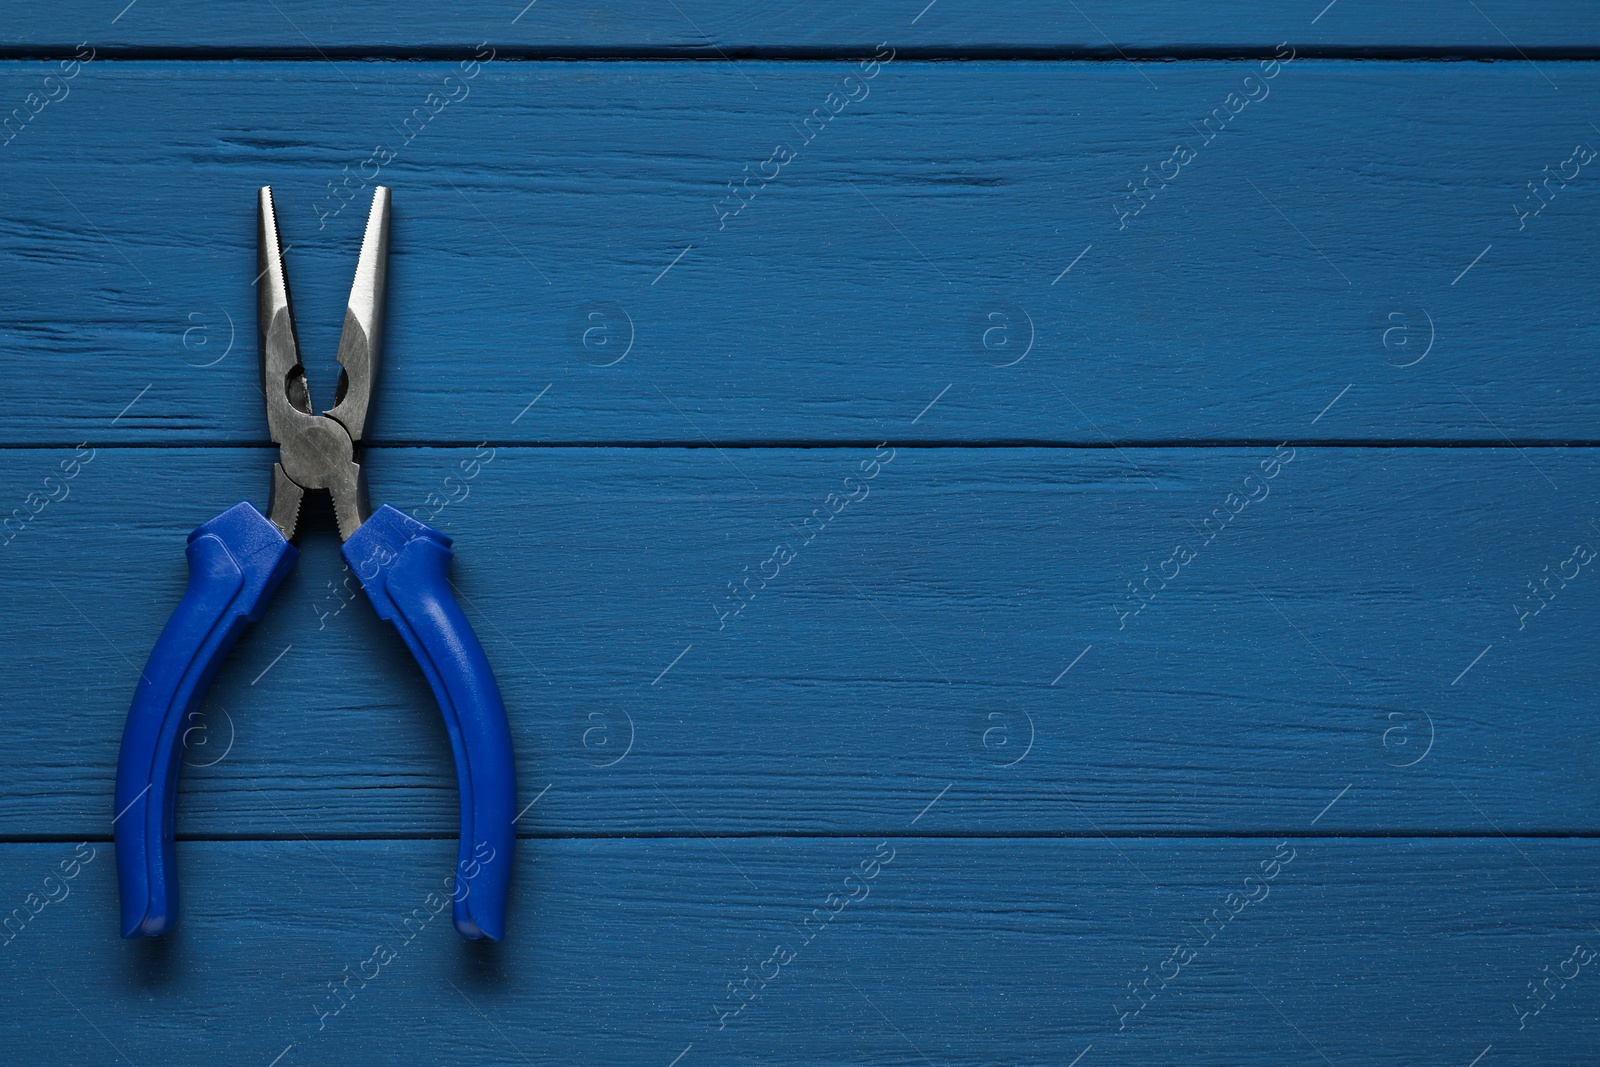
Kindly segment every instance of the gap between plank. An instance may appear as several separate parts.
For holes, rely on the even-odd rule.
[[[1250,831],[1114,831],[1104,835],[1092,832],[1022,831],[948,831],[889,830],[880,828],[846,832],[804,831],[787,833],[712,831],[700,834],[663,831],[570,832],[518,832],[517,840],[558,840],[591,841],[638,839],[668,841],[730,840],[773,841],[805,839],[850,841],[868,838],[893,838],[939,840],[1080,840],[1094,842],[1123,840],[1208,841],[1282,839],[1310,840],[1600,840],[1600,830],[1525,830],[1503,834],[1492,831],[1370,830],[1319,831],[1293,828]],[[424,834],[382,833],[355,835],[346,833],[321,835],[177,835],[177,842],[216,843],[382,842],[387,843],[458,841],[455,833]],[[112,843],[110,834],[34,835],[0,835],[0,845]]]
[[[731,60],[821,63],[851,62],[871,56],[878,42],[828,45],[580,45],[520,46],[493,42],[496,63],[521,62],[725,62]],[[953,45],[897,45],[895,62],[938,62],[949,61],[1098,63],[1245,62],[1278,58],[1276,41],[1259,45],[1146,46],[1107,44],[1101,46]],[[448,62],[472,57],[472,44],[400,46],[97,45],[96,61],[161,62],[324,62],[333,61]],[[1582,62],[1600,59],[1600,44],[1528,46],[1388,45],[1298,45],[1297,58],[1362,62],[1528,62]],[[0,46],[0,61],[48,61],[74,58],[77,42]]]
[[[1600,447],[1600,439],[1492,439],[1470,440],[1442,439],[1287,439],[1275,436],[1268,438],[1211,439],[1140,439],[1068,441],[1026,438],[985,440],[889,439],[889,443],[904,449],[1026,449],[1075,451],[1137,449],[1155,450],[1276,448],[1282,445],[1311,449],[1382,450],[1405,449],[1586,449]],[[534,440],[403,440],[363,442],[364,450],[413,450],[487,447],[511,449],[800,450],[874,449],[885,443],[882,438],[818,440],[777,438],[769,440],[734,439],[710,442],[704,439],[556,441]],[[0,442],[0,452],[56,450],[84,447],[112,449],[277,449],[270,441],[173,440],[168,435],[161,440]]]

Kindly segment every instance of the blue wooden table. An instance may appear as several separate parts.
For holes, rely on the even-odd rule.
[[[9,398],[0,421],[0,998],[0,1062],[35,1064],[1117,1064],[1578,1064],[1600,1049],[1600,655],[1600,258],[1600,9],[1570,0],[1167,4],[888,2],[817,5],[490,3],[413,5],[98,0],[6,13],[0,23],[0,349]],[[138,672],[184,585],[186,532],[242,498],[265,505],[270,459],[254,341],[255,188],[275,187],[313,390],[327,382],[371,186],[394,188],[389,327],[368,468],[374,494],[457,538],[456,585],[506,692],[520,780],[517,870],[506,942],[466,944],[447,919],[457,783],[432,696],[395,633],[373,616],[321,515],[269,613],[230,657],[187,736],[177,828],[184,910],[166,938],[120,941],[110,826],[117,743]]]

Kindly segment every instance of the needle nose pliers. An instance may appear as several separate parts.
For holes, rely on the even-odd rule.
[[[292,542],[307,491],[330,493],[344,556],[380,617],[394,624],[437,697],[453,750],[460,798],[460,847],[452,897],[454,926],[467,938],[501,940],[513,849],[514,767],[504,703],[482,648],[454,597],[448,574],[451,538],[386,504],[370,513],[365,472],[358,460],[378,366],[390,227],[390,189],[376,187],[336,357],[343,367],[333,407],[314,415],[299,350],[271,190],[263,186],[258,197],[258,323],[263,391],[271,440],[278,446],[267,516],[243,501],[192,531],[187,542],[189,582],[140,675],[123,734],[116,779],[114,828],[123,938],[158,935],[169,929],[178,913],[173,819],[183,726],[246,624],[256,622],[299,554]]]

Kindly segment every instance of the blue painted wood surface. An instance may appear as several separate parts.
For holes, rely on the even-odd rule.
[[[1065,1064],[1092,1046],[1080,1063],[1233,1065],[1323,1062],[1466,1064],[1489,1044],[1500,1063],[1577,1063],[1592,1046],[1600,1003],[1599,959],[1561,966],[1597,939],[1584,917],[1599,907],[1593,842],[1462,839],[1321,840],[1285,837],[1196,841],[863,838],[526,842],[505,944],[465,945],[434,910],[453,841],[204,842],[182,853],[186,917],[169,942],[120,944],[94,920],[115,906],[110,854],[103,844],[4,951],[9,1018],[29,1020],[7,1035],[17,1062],[120,1062],[112,1043],[129,1062],[472,1063],[689,1063]],[[75,843],[3,845],[0,891],[20,899],[78,851]],[[1526,985],[1563,972],[1577,976],[1535,1002]]]
[[[1600,1035],[1600,787],[1594,695],[1600,523],[1594,174],[1597,14],[1573,3],[1106,5],[613,6],[219,4],[199,14],[163,0],[9,14],[0,28],[2,166],[0,351],[12,400],[0,416],[0,623],[0,1062],[873,1064],[1584,1063]],[[427,686],[340,567],[330,521],[312,522],[298,568],[225,668],[187,739],[178,822],[184,917],[161,943],[119,942],[109,839],[116,741],[137,670],[183,586],[183,534],[242,497],[263,504],[269,461],[253,366],[254,186],[277,188],[314,394],[325,398],[371,170],[396,189],[391,328],[370,469],[374,493],[458,538],[455,580],[507,694],[525,809],[508,943],[465,945],[435,909],[455,848],[455,779]]]
[[[1263,82],[1259,62],[1158,64],[1145,81],[1127,63],[893,63],[841,90],[858,65],[839,63],[484,63],[465,81],[457,63],[367,63],[348,73],[324,63],[94,62],[4,150],[12,181],[0,254],[20,264],[0,342],[12,356],[11,383],[32,400],[0,421],[7,442],[264,443],[264,423],[251,395],[255,185],[276,187],[307,359],[326,396],[361,223],[368,174],[395,186],[394,301],[376,439],[414,443],[946,441],[1050,443],[1595,441],[1600,423],[1600,369],[1576,355],[1600,344],[1599,270],[1588,238],[1600,219],[1595,170],[1572,159],[1575,144],[1600,147],[1588,107],[1600,85],[1595,64],[1295,62]],[[734,215],[728,183],[771,170],[778,143],[800,153]],[[803,122],[837,90],[867,93],[805,142]],[[24,62],[1,69],[0,90],[22,100],[49,68]],[[467,94],[408,135],[404,126],[433,91]],[[1244,93],[1268,94],[1227,122],[1201,123]],[[1163,190],[1146,175],[1173,174],[1175,144],[1200,153]],[[1541,214],[1528,187],[1555,174]]]
[[[373,449],[368,461],[374,497],[413,510],[459,540],[454,578],[503,684],[527,798],[550,785],[525,834],[683,833],[789,834],[886,832],[953,781],[939,808],[946,830],[1015,834],[1272,832],[1352,786],[1320,831],[1484,833],[1487,829],[1586,834],[1600,831],[1600,737],[1586,709],[1600,678],[1592,643],[1600,561],[1567,563],[1576,544],[1600,549],[1600,510],[1580,492],[1600,478],[1591,449],[1298,449],[1252,449],[1071,450],[899,448],[871,479],[872,449],[499,449],[442,511],[426,504],[478,449]],[[0,833],[76,837],[102,834],[127,696],[186,575],[179,532],[265,489],[266,449],[105,449],[12,544],[0,585],[0,666],[21,706],[46,705],[68,690],[80,707],[69,723],[28,715],[0,717],[0,777],[20,786],[0,796]],[[331,528],[304,539],[302,560],[215,683],[190,756],[186,780],[178,827],[186,836],[450,835],[455,825],[455,772],[427,688],[398,640],[348,585]],[[19,496],[71,451],[0,451],[0,484]],[[158,517],[129,513],[133,488],[172,505]],[[833,495],[858,496],[824,524],[813,514]],[[1565,569],[1573,581],[1552,580],[1540,604],[1526,586]],[[51,573],[60,558],[79,560],[76,586]],[[1260,497],[1223,523],[1230,494]]]
[[[1372,0],[1297,0],[1288,4],[1249,0],[1220,0],[1202,5],[1168,2],[1126,3],[1080,0],[1065,5],[1042,0],[966,6],[943,0],[856,0],[852,2],[750,5],[721,0],[676,0],[668,5],[634,2],[587,6],[551,0],[499,3],[492,0],[453,0],[447,5],[386,5],[370,0],[331,4],[305,0],[275,0],[271,5],[225,0],[207,5],[203,17],[176,0],[137,0],[137,7],[117,18],[126,0],[103,5],[58,5],[8,19],[0,28],[0,47],[11,54],[68,51],[87,38],[114,54],[203,56],[290,55],[313,58],[391,54],[409,57],[469,49],[483,40],[518,54],[552,57],[650,55],[715,59],[753,54],[828,55],[870,48],[885,40],[927,57],[997,54],[1095,57],[1228,55],[1265,49],[1291,39],[1315,50],[1360,56],[1438,54],[1506,57],[1591,55],[1600,45],[1600,12],[1580,0],[1480,0],[1463,5],[1441,0],[1403,4]]]

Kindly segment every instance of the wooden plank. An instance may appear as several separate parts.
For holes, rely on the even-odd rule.
[[[895,59],[849,92],[867,93],[806,138],[801,125],[859,66],[843,63],[483,63],[469,80],[456,63],[91,63],[3,149],[11,179],[0,256],[13,263],[0,335],[15,404],[0,422],[5,443],[262,442],[253,345],[254,187],[277,188],[312,383],[325,399],[366,198],[344,210],[329,184],[374,173],[396,188],[390,332],[375,434],[385,442],[966,442],[1591,441],[1600,418],[1600,362],[1572,358],[1600,337],[1592,234],[1600,202],[1573,145],[1600,143],[1584,107],[1600,86],[1597,64],[1331,62],[1299,58],[1262,83],[1258,63],[919,63]],[[18,61],[0,65],[3,98],[22,101],[53,67]],[[1266,95],[1209,136],[1201,122],[1246,91]],[[728,184],[781,168],[737,215]],[[1129,184],[1178,171],[1136,216]],[[423,124],[411,116],[435,90],[463,96]],[[1543,207],[1527,187],[1571,161]],[[769,162],[778,143],[797,153],[787,165]],[[1197,153],[1187,166],[1171,161],[1177,143]]]
[[[184,912],[176,933],[157,942],[118,943],[112,858],[104,845],[0,953],[0,983],[16,1020],[6,1039],[20,1062],[246,1063],[421,1062],[738,1064],[759,1063],[953,1064],[1117,1064],[1468,1063],[1491,1045],[1493,1064],[1577,1063],[1592,1050],[1600,1003],[1594,956],[1600,848],[1595,841],[1389,840],[1054,841],[898,839],[522,842],[507,941],[493,948],[464,944],[432,903],[455,854],[450,842],[195,843],[183,850]],[[75,848],[57,843],[0,846],[0,903],[23,906]],[[736,1016],[720,1016],[746,969],[770,979]],[[1134,1016],[1128,985],[1149,975],[1152,1000]],[[1519,1015],[1545,977],[1551,989],[1538,1015]],[[343,1002],[328,989],[351,975]]]
[[[861,482],[867,450],[502,449],[451,491],[474,450],[379,449],[368,458],[375,498],[415,507],[433,492],[468,496],[426,516],[459,540],[455,579],[505,691],[515,737],[527,834],[867,834],[901,828],[926,805],[917,833],[1260,833],[1306,826],[1333,833],[1594,833],[1600,826],[1593,636],[1600,586],[1573,546],[1596,547],[1595,450],[1298,448],[1283,466],[1272,449],[1030,450],[902,448]],[[268,451],[212,449],[105,449],[0,553],[0,661],[13,713],[0,717],[0,834],[79,837],[107,833],[116,748],[136,672],[182,590],[184,533],[242,497],[263,500]],[[181,831],[199,836],[455,835],[455,778],[431,696],[398,640],[343,581],[327,515],[269,613],[221,671],[187,761]],[[19,503],[68,452],[0,451],[5,493]],[[728,584],[753,578],[739,612]]]
[[[552,3],[520,5],[470,0],[424,11],[367,2],[333,5],[281,0],[274,5],[220,4],[208,6],[203,25],[176,0],[139,0],[136,7],[113,4],[102,14],[71,7],[32,12],[0,29],[0,40],[12,54],[69,48],[86,39],[113,53],[201,56],[286,55],[312,57],[380,54],[425,55],[488,41],[502,49],[535,56],[636,55],[718,58],[756,54],[833,55],[890,40],[900,47],[938,55],[1072,55],[1113,59],[1128,55],[1232,54],[1293,39],[1309,48],[1370,54],[1462,53],[1506,55],[1585,54],[1600,46],[1600,22],[1593,7],[1573,0],[1481,0],[1476,6],[1440,3],[1396,5],[1369,0],[1310,1],[1287,6],[1252,0],[1228,0],[1199,7],[1177,3],[1128,5],[1089,0],[1066,6],[1031,0],[993,8],[931,3],[736,4],[721,0],[681,0],[673,5],[611,4],[598,9]]]

